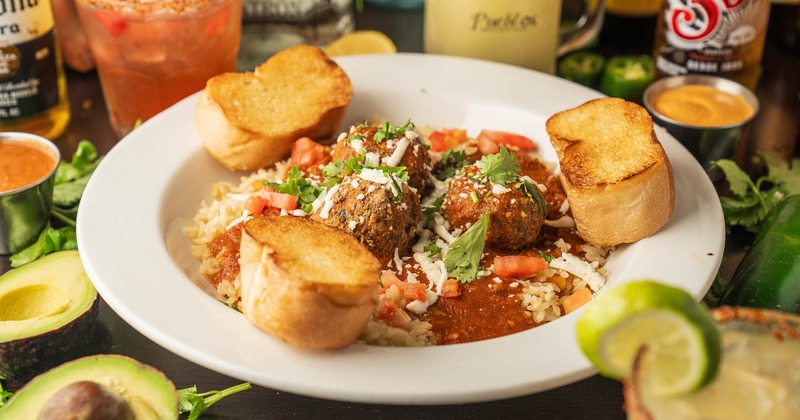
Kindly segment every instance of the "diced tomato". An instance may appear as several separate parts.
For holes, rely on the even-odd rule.
[[[294,142],[291,155],[291,164],[298,166],[301,170],[305,170],[324,161],[328,155],[327,148],[307,137],[302,137]]]
[[[400,289],[406,299],[413,300],[417,300],[422,302],[426,302],[426,293],[427,289],[424,283],[411,283],[400,280],[392,271],[384,271],[381,275],[381,283],[385,289],[395,285]]]
[[[443,282],[442,287],[442,291],[441,295],[445,298],[450,298],[457,297],[461,295],[460,286],[458,280],[450,278]]]
[[[499,152],[499,145],[502,145],[512,149],[527,151],[532,151],[537,149],[537,144],[529,138],[521,135],[502,131],[486,130],[482,130],[479,134],[477,138],[479,149],[483,153],[487,155],[481,147],[481,143],[483,142],[485,147],[490,147],[488,143],[490,142],[497,145],[497,149]]]
[[[253,215],[257,215],[262,214],[267,204],[267,200],[259,196],[250,196],[245,203],[245,209],[249,214]]]
[[[128,22],[119,14],[111,10],[100,10],[95,12],[95,17],[108,33],[115,37],[120,35],[128,28]]]
[[[476,140],[477,140],[477,144],[478,148],[481,154],[486,155],[494,154],[499,152],[499,144],[493,141],[488,137],[479,135]]]
[[[216,14],[205,26],[202,33],[206,36],[212,36],[221,34],[225,29],[227,25],[231,12],[230,8],[225,8]]]
[[[296,209],[297,205],[298,197],[290,194],[281,193],[277,192],[263,191],[260,195],[266,200],[267,206],[284,210],[291,211]]]
[[[434,152],[442,152],[454,148],[459,145],[467,142],[467,135],[466,130],[462,129],[444,129],[433,132],[428,138],[431,148],[430,150]]]
[[[494,259],[494,265],[493,270],[496,275],[503,277],[529,277],[547,268],[548,262],[544,259],[536,256],[517,255],[513,256],[496,256]]]

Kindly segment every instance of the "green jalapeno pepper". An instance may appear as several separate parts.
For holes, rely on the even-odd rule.
[[[721,297],[720,304],[736,306],[746,306],[775,309],[787,312],[800,313],[800,195],[793,195],[783,199],[770,211],[755,238],[752,246],[739,265]]]
[[[597,84],[602,73],[605,63],[604,57],[596,53],[585,51],[579,51],[568,55],[561,59],[558,64],[557,74],[561,77],[586,86],[592,87]]]
[[[640,101],[643,93],[646,88],[654,79],[654,69],[652,59],[648,56],[616,56],[611,58],[606,65],[601,80],[601,91],[609,96],[621,98],[628,100]]]

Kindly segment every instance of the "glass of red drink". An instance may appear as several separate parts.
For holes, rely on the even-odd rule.
[[[97,65],[100,80],[112,128],[120,138],[132,130],[138,121],[144,121],[184,98],[202,89],[209,78],[220,73],[235,71],[241,33],[242,0],[177,0],[144,2],[140,0],[77,0],[79,15]]]

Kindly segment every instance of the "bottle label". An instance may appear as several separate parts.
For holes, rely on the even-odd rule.
[[[662,17],[665,30],[666,44],[658,50],[656,64],[658,69],[668,74],[706,73],[712,74],[738,72],[750,65],[759,65],[764,35],[769,14],[769,0],[666,0]]]
[[[59,99],[53,16],[50,0],[27,0],[23,1],[0,1],[0,120],[33,116],[56,105]]]

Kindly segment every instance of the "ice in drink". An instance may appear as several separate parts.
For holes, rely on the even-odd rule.
[[[96,61],[101,84],[112,127],[119,138],[130,132],[138,121],[145,121],[183,98],[203,89],[208,78],[221,73],[235,71],[241,33],[242,0],[198,0],[143,2],[136,0],[77,0],[80,18]]]

